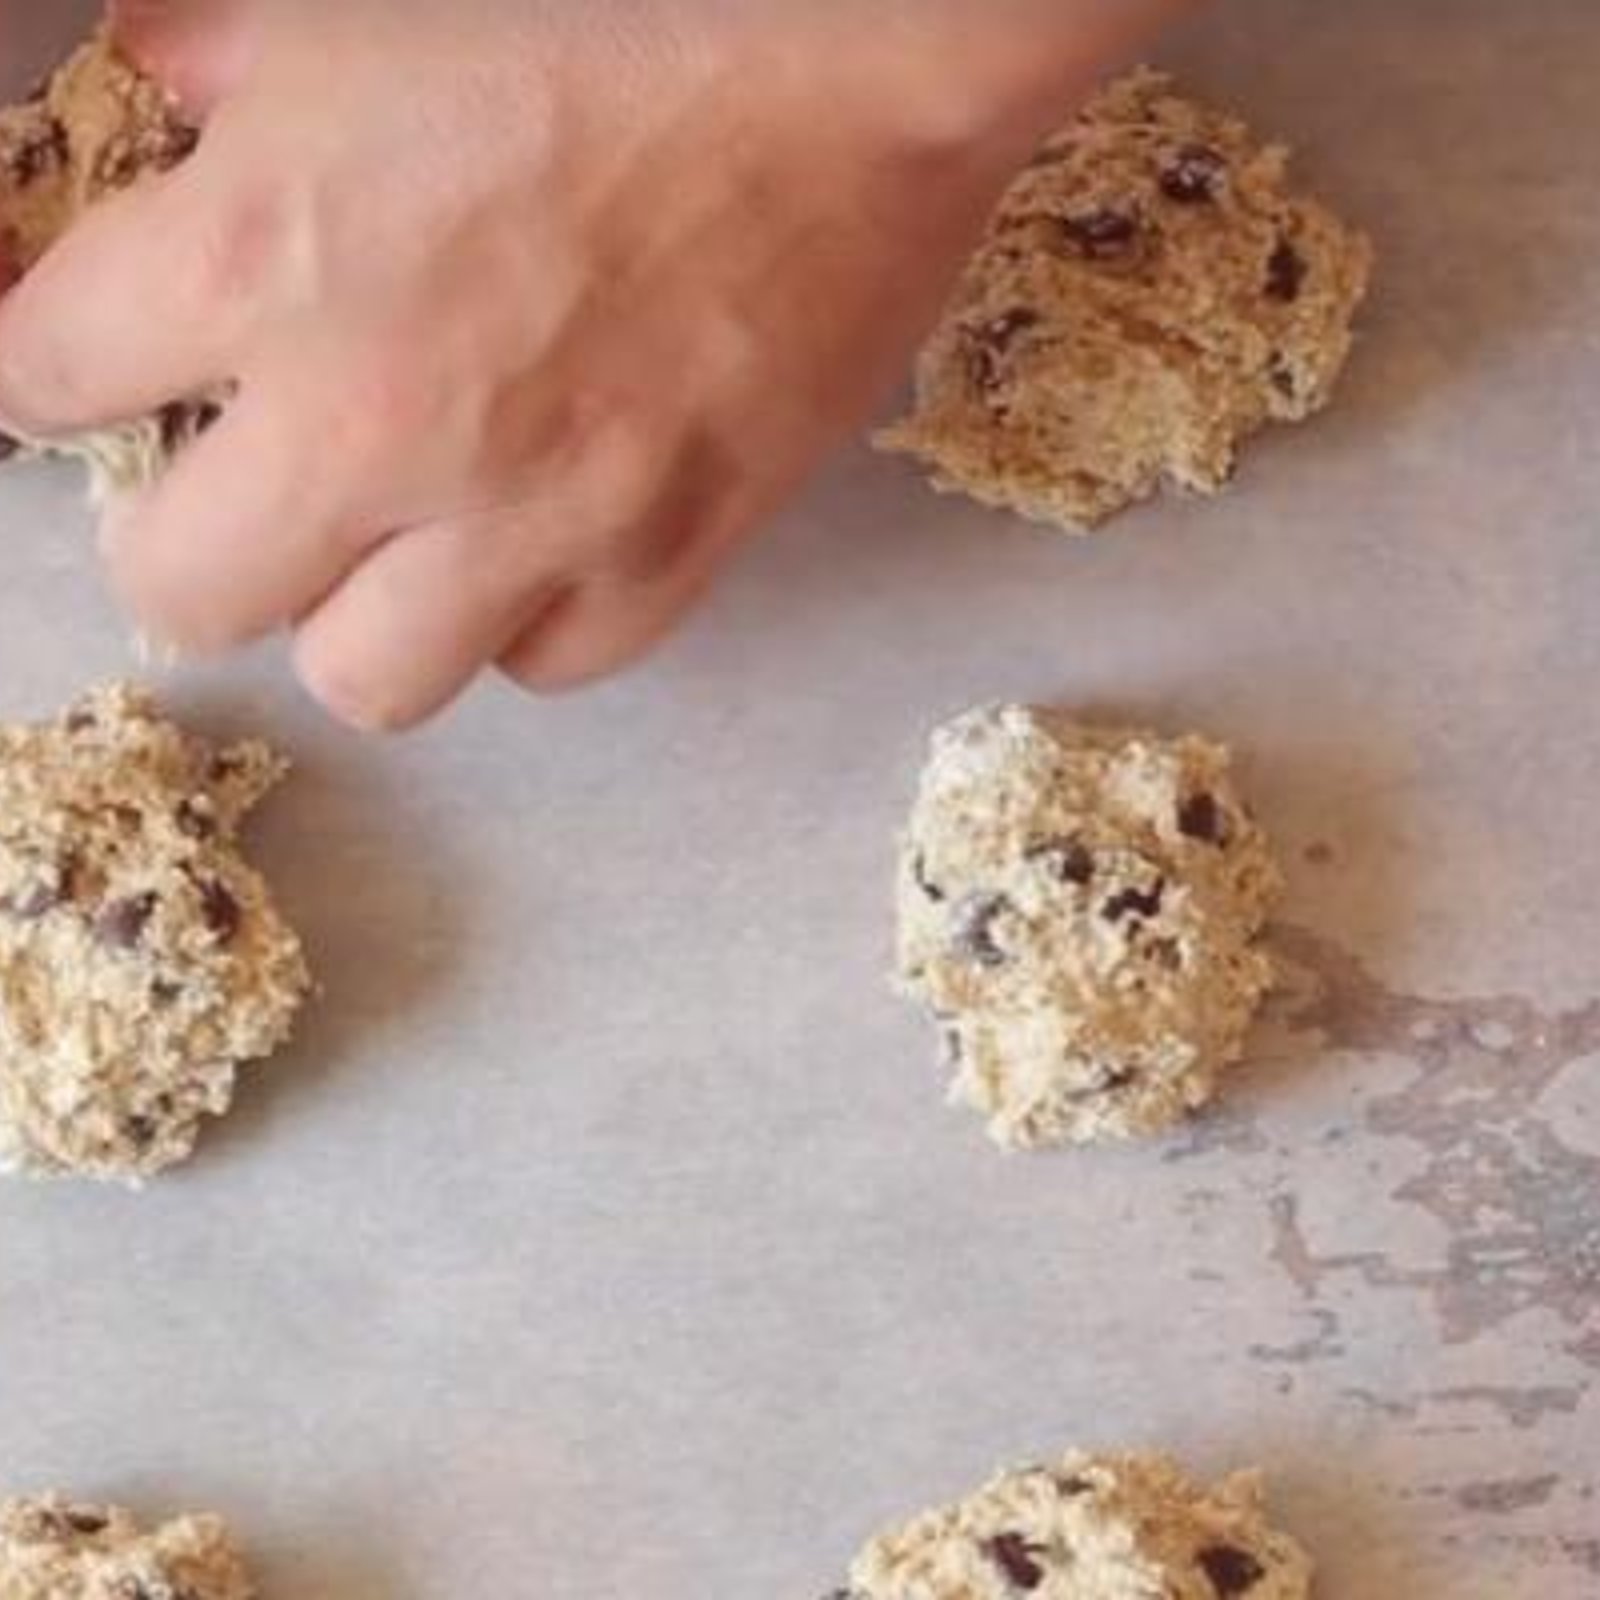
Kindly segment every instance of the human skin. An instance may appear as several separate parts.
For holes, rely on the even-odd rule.
[[[152,491],[108,511],[101,542],[115,588],[148,634],[186,654],[211,654],[289,628],[298,675],[331,712],[360,728],[401,729],[440,710],[491,664],[538,691],[592,680],[638,657],[691,607],[740,541],[769,518],[833,443],[868,416],[928,325],[1007,174],[1093,80],[1177,7],[1177,0],[368,0],[122,0],[113,17],[127,48],[182,95],[206,125],[199,151],[175,173],[97,208],[0,302],[0,418],[35,436],[61,435],[137,415],[176,396],[236,383],[227,413]]]

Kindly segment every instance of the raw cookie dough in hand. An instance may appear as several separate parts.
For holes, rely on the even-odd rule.
[[[1298,421],[1326,404],[1349,349],[1351,319],[1366,290],[1370,245],[1319,204],[1288,189],[1284,148],[1261,145],[1237,118],[1178,97],[1161,74],[1141,69],[1108,88],[1046,144],[1008,192],[919,362],[912,414],[880,435],[881,445],[924,461],[937,486],[1074,531],[1085,530],[1166,484],[1209,493],[1228,481],[1239,444],[1269,420]]]
[[[256,1593],[225,1525],[213,1515],[182,1516],[146,1533],[122,1509],[73,1502],[57,1496],[0,1501],[0,1600],[255,1600]]]
[[[982,1112],[997,1143],[1026,1147],[1153,1133],[1176,1122],[1211,1098],[1219,1073],[1238,1058],[1247,1028],[1273,976],[1258,937],[1280,882],[1264,838],[1235,793],[1226,750],[1203,739],[1084,727],[1057,713],[1015,705],[969,711],[935,732],[918,797],[900,848],[898,978],[941,1021],[955,1071],[950,1098]]]
[[[1266,1523],[1257,1474],[1236,1473],[1210,1489],[1193,1482],[1167,1457],[1148,1454],[1092,1455],[1074,1452],[1052,1465],[1003,1473],[965,1500],[925,1514],[868,1544],[852,1566],[849,1585],[829,1600],[1014,1600],[1025,1594],[1039,1600],[1307,1600],[1312,1567],[1301,1546]]]
[[[103,30],[59,68],[28,101],[0,110],[0,270],[21,274],[31,268],[87,207],[149,175],[169,170],[193,150],[197,137],[165,92],[124,60]],[[157,476],[171,456],[215,416],[217,408],[207,400],[169,404],[157,416],[69,441],[52,441],[48,448],[83,457],[90,466],[96,493],[142,487]],[[19,443],[0,433],[0,456],[12,453]]]
[[[260,876],[237,854],[236,835],[244,816],[282,775],[285,763],[258,742],[219,748],[177,729],[138,691],[116,686],[93,693],[52,724],[0,727],[0,1169],[137,1182],[189,1156],[203,1116],[222,1114],[230,1104],[237,1065],[267,1055],[284,1042],[309,984],[300,942],[279,915]]]

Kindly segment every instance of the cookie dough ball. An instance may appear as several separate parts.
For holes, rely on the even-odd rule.
[[[996,1142],[1025,1147],[1152,1133],[1174,1123],[1211,1098],[1219,1072],[1234,1061],[1273,971],[1257,940],[1280,883],[1262,834],[1235,793],[1225,749],[1203,739],[1084,727],[1057,713],[1015,705],[972,710],[937,731],[899,856],[899,982],[941,1021],[955,1072],[950,1098],[982,1113]]]
[[[225,1525],[213,1515],[184,1516],[144,1533],[128,1513],[118,1508],[76,1503],[58,1496],[0,1501],[0,1595],[6,1600],[255,1600],[256,1593]]]
[[[926,463],[937,486],[1077,532],[1168,485],[1210,493],[1230,478],[1239,443],[1270,420],[1299,421],[1326,403],[1349,350],[1351,320],[1367,286],[1371,248],[1324,207],[1288,188],[1284,148],[1261,145],[1237,118],[1179,97],[1160,73],[1141,69],[1108,88],[1044,146],[1008,192],[917,367],[914,410],[879,441]]]
[[[267,1055],[284,1042],[309,984],[300,942],[278,913],[260,876],[239,857],[235,838],[243,818],[284,772],[284,763],[258,742],[216,749],[160,717],[145,693],[115,686],[92,693],[53,723],[0,727],[0,1170],[137,1181],[189,1156],[203,1117],[228,1109],[238,1065]]]
[[[1004,1473],[964,1501],[927,1513],[869,1543],[852,1566],[849,1586],[832,1600],[1014,1600],[1023,1595],[1049,1600],[1302,1600],[1310,1594],[1311,1565],[1300,1545],[1265,1521],[1259,1476],[1238,1473],[1209,1488],[1190,1480],[1171,1460],[1159,1455],[1071,1453],[1054,1465]]]
[[[27,102],[0,110],[0,261],[19,273],[32,267],[87,207],[145,178],[172,168],[195,148],[198,133],[180,115],[170,97],[120,56],[103,30],[68,59]],[[48,446],[88,461],[96,493],[138,488],[154,480],[170,458],[217,415],[215,404],[201,400],[171,404],[151,419]],[[0,435],[0,457],[26,443]]]

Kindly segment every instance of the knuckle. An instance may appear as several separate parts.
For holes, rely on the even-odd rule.
[[[292,228],[293,204],[288,187],[280,179],[253,177],[240,180],[227,197],[212,208],[207,224],[201,228],[192,259],[198,298],[212,307],[247,307],[259,301],[276,278],[285,257]]]

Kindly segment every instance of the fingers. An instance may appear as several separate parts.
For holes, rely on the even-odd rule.
[[[198,156],[194,164],[93,208],[55,248],[0,301],[0,416],[40,437],[82,431],[150,412],[178,395],[204,390],[225,377],[243,319],[237,239],[222,240]]]
[[[501,671],[527,689],[543,694],[573,688],[613,673],[648,653],[700,599],[727,557],[733,537],[702,537],[688,543],[678,564],[652,579],[597,577],[565,594],[558,603],[528,627],[497,657]]]
[[[221,419],[175,462],[166,475],[139,499],[112,507],[102,530],[102,548],[114,586],[134,616],[159,640],[189,654],[210,654],[268,635],[304,614],[392,529],[363,497],[366,478],[359,451],[342,447],[340,418],[330,414],[332,385],[320,384],[320,362],[284,373],[268,373],[231,403]]]
[[[521,513],[501,513],[436,524],[399,535],[368,558],[299,628],[294,653],[297,672],[313,695],[338,718],[362,729],[391,731],[409,727],[445,707],[523,630],[558,601],[559,581],[540,574],[538,545],[530,543]]]
[[[202,119],[244,80],[254,55],[258,6],[250,0],[109,0],[108,17],[118,46],[144,71],[172,92],[189,113]]]

